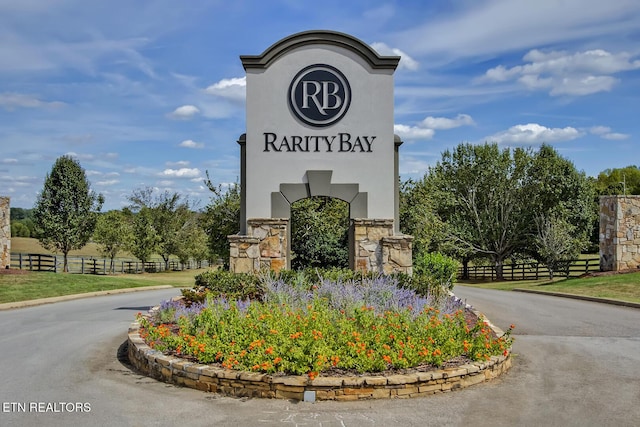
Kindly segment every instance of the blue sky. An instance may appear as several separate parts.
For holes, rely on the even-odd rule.
[[[202,182],[207,170],[215,183],[235,183],[239,175],[239,148],[235,141],[245,131],[244,72],[238,56],[258,54],[280,39],[300,31],[323,29],[346,32],[373,46],[380,54],[403,56],[395,77],[395,131],[406,142],[401,148],[401,177],[418,178],[440,159],[442,151],[463,142],[496,142],[505,147],[536,147],[547,141],[585,173],[594,176],[604,169],[639,164],[640,108],[640,0],[561,0],[306,1],[290,0],[273,1],[63,0],[0,0],[0,195],[11,197],[13,207],[31,208],[55,159],[64,154],[75,156],[86,171],[93,189],[106,197],[104,210],[122,208],[134,189],[148,187],[178,192],[205,207],[211,195]]]

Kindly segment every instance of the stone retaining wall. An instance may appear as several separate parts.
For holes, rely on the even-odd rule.
[[[382,376],[373,376],[317,377],[312,380],[305,376],[278,376],[260,373],[231,370],[219,367],[191,362],[174,356],[168,356],[159,351],[151,349],[139,335],[140,324],[136,322],[130,326],[128,337],[128,353],[130,362],[143,373],[158,380],[209,392],[214,392],[237,397],[277,398],[308,401],[323,400],[349,401],[365,399],[401,398],[419,397],[456,390],[487,381],[499,376],[511,367],[511,354],[504,356],[494,356],[486,362],[475,362],[452,368],[398,375]]]
[[[5,269],[10,267],[11,232],[10,221],[10,198],[0,196],[0,268]]]

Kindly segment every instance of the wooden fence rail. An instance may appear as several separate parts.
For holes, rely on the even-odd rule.
[[[167,270],[175,270],[203,268],[210,266],[208,261],[190,261],[184,264],[176,260],[170,260],[167,269],[164,260],[155,259],[145,263],[135,260],[119,258],[114,259],[113,266],[110,259],[102,258],[69,256],[67,260],[68,262],[68,269],[70,273],[87,274],[113,274],[118,273],[135,274],[145,272],[159,272]],[[15,269],[35,271],[63,272],[64,259],[62,255],[33,254],[12,253],[10,268]]]
[[[543,264],[536,262],[528,262],[530,263],[506,264],[503,267],[503,276],[505,280],[535,280],[549,278],[549,273],[547,267]],[[568,268],[558,271],[554,271],[554,277],[577,277],[590,272],[600,271],[599,259],[581,259],[571,261]],[[467,269],[467,279],[496,280],[496,275],[495,266],[469,266]],[[461,267],[458,272],[458,278],[462,279],[464,276],[464,271]]]

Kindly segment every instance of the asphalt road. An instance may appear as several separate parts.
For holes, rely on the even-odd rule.
[[[501,378],[460,391],[418,399],[353,402],[294,402],[275,400],[229,398],[161,383],[135,373],[118,360],[119,349],[126,339],[126,331],[136,313],[178,293],[173,289],[92,298],[0,312],[0,402],[0,426],[85,426],[98,425],[121,426],[256,426],[283,425],[316,426],[559,426],[640,426],[640,309],[635,309],[553,297],[456,287],[455,293],[483,312],[498,326],[504,329],[515,323],[514,367]]]

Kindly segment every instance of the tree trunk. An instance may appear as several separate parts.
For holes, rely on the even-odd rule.
[[[463,258],[462,265],[463,263],[463,270],[462,279],[464,280],[468,280],[469,278],[469,259],[467,258]]]
[[[496,281],[500,281],[504,280],[503,269],[503,259],[500,258],[495,261]]]

